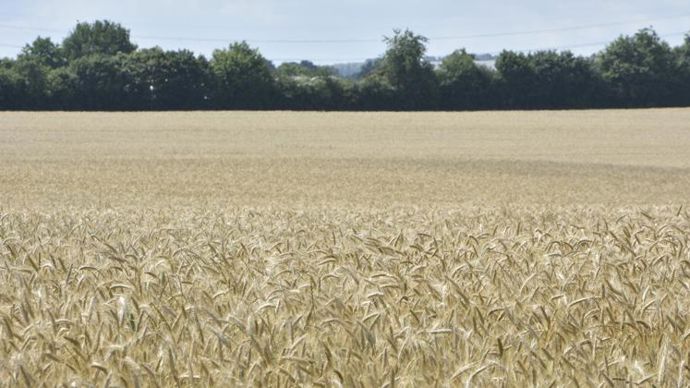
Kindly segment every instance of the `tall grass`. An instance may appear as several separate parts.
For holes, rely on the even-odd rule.
[[[690,215],[686,207],[690,192],[690,109],[665,110],[554,112],[355,114],[236,112],[155,113],[0,113],[0,386],[380,386],[687,386],[690,382]]]
[[[351,386],[490,385],[494,386],[541,385],[617,386],[642,384],[683,386],[688,383],[690,275],[690,215],[680,208],[658,207],[639,211],[628,209],[478,209],[422,211],[406,208],[353,212],[345,210],[291,211],[276,209],[205,211],[104,211],[33,213],[3,213],[0,217],[0,374],[8,385],[182,385]]]

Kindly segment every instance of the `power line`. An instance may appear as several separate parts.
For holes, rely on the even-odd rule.
[[[599,42],[594,42],[575,44],[562,46],[537,48],[517,50],[506,50],[515,52],[526,53],[540,51],[547,51],[552,50],[556,51],[590,47],[603,46],[607,45],[611,43],[611,41],[597,41]],[[660,38],[664,38],[677,36],[681,36],[687,34],[687,32],[675,32],[671,33],[659,35]],[[501,53],[501,51],[496,52],[487,53],[493,55],[497,55]]]
[[[364,43],[381,42],[381,39],[331,39],[327,40],[317,39],[298,39],[294,40],[288,39],[243,39],[221,38],[202,38],[182,37],[160,36],[138,36],[133,36],[133,38],[141,40],[160,40],[183,41],[210,42],[225,42],[240,41],[244,40],[251,43],[272,44],[331,44],[354,43]]]
[[[639,23],[646,23],[664,20],[690,18],[689,14],[647,19],[641,19],[626,21],[585,25],[554,28],[516,31],[464,35],[427,37],[430,41],[447,40],[460,40],[525,35],[531,35],[558,32],[582,30],[616,26]],[[381,39],[244,39],[250,43],[273,44],[340,44],[381,42]],[[244,40],[242,39],[228,38],[212,38],[177,36],[133,35],[132,37],[139,40],[178,41],[213,42],[221,42],[223,43]],[[60,33],[64,33],[64,30],[8,24],[0,24],[0,28],[9,29],[46,32]]]
[[[618,22],[586,25],[557,28],[506,32],[467,35],[461,36],[441,36],[443,37],[428,38],[431,40],[447,40],[466,39],[483,38],[509,36],[520,35],[540,34],[545,33],[571,31],[616,26],[639,23],[646,23],[663,20],[690,18],[690,14],[683,15],[662,18],[648,19],[641,19],[633,21]]]
[[[64,33],[64,30],[52,29],[45,28],[39,27],[28,26],[24,26],[9,24],[0,24],[0,28],[6,29],[19,30],[31,31],[46,32],[60,33]]]
[[[633,21],[595,24],[546,29],[491,33],[450,36],[427,37],[430,41],[447,40],[458,40],[512,36],[542,34],[556,32],[573,31],[624,25],[638,23],[646,23],[663,20],[690,18],[690,14],[685,15],[651,19],[641,19]],[[366,43],[381,42],[381,39],[251,39],[246,41],[251,43],[274,44],[333,44]],[[219,42],[238,41],[238,39],[177,37],[163,36],[134,36],[135,39],[154,40],[186,41],[209,42]]]
[[[12,44],[0,43],[0,47],[17,48],[23,48],[23,46],[16,45]]]
[[[612,41],[599,41],[595,42],[591,42],[574,44],[559,46],[544,47],[525,49],[506,49],[504,50],[520,53],[526,53],[542,51],[558,51],[582,48],[604,46],[610,44]],[[364,62],[375,58],[310,58],[312,59],[304,58],[269,58],[273,61],[294,61],[305,60],[305,59],[318,62],[325,61],[359,62]],[[676,32],[659,35],[660,38],[665,38],[677,36],[682,36],[688,34],[685,32]],[[503,50],[499,51],[482,53],[480,54],[489,54],[495,56],[500,54]]]
[[[685,18],[690,17],[690,13],[688,15],[642,20],[578,26],[548,29],[470,35],[432,37],[428,40],[456,40],[532,34],[577,30],[586,29],[662,20]],[[369,39],[347,39],[319,40],[312,39],[308,40],[248,40],[248,42],[259,43],[348,43],[379,42],[379,40]],[[526,49],[509,51],[526,53],[538,51],[557,50],[555,51],[608,45],[611,41],[600,41],[563,46]],[[237,41],[232,39],[176,37],[168,36],[132,36],[136,39],[153,40],[187,41],[210,42],[220,42]],[[62,30],[4,24],[0,24],[0,28],[48,32],[63,32]],[[314,58],[310,60],[319,62],[326,61],[357,62],[366,60],[371,58]],[[304,60],[306,58],[273,58],[269,60],[281,62]],[[660,35],[661,38],[684,35],[688,32],[677,32]],[[25,46],[5,43],[0,43],[0,47],[4,47],[20,49]],[[501,51],[488,53],[494,55],[500,54]]]

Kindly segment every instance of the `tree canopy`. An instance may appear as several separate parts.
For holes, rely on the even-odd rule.
[[[40,64],[52,68],[58,68],[67,65],[67,60],[64,54],[64,50],[57,44],[56,44],[49,38],[43,38],[39,36],[35,39],[33,43],[25,45],[18,57],[19,60],[35,61]]]
[[[482,65],[467,50],[459,49],[442,59],[436,68],[427,57],[427,39],[409,30],[394,30],[393,35],[383,39],[386,49],[382,56],[366,61],[357,75],[347,78],[339,76],[334,67],[317,65],[309,61],[286,62],[275,66],[256,49],[245,42],[235,42],[215,51],[209,60],[188,50],[167,51],[157,47],[140,49],[131,41],[129,30],[114,21],[80,22],[60,44],[41,36],[24,46],[15,59],[0,59],[0,109],[130,110],[205,109],[305,109],[328,110],[446,110],[484,109],[539,109],[690,106],[690,34],[678,47],[672,47],[650,29],[644,29],[631,36],[621,36],[600,52],[590,57],[577,56],[567,51],[539,51],[527,53],[505,50],[496,59],[494,67]]]
[[[440,105],[445,108],[476,109],[481,109],[489,106],[490,102],[494,80],[494,76],[491,70],[476,63],[474,56],[461,49],[454,52],[444,58],[440,65],[437,73],[440,85]]]
[[[107,21],[97,21],[93,23],[78,23],[73,31],[63,41],[62,46],[67,57],[72,60],[93,54],[110,55],[121,53],[127,54],[136,50],[137,46],[131,42],[129,30],[116,23]]]
[[[656,106],[670,97],[672,85],[675,81],[673,52],[670,46],[665,42],[651,29],[643,29],[634,35],[620,37],[610,44],[597,58],[598,65],[604,80],[610,83],[611,88],[620,104],[628,106]]]
[[[396,29],[393,36],[384,38],[387,48],[380,65],[380,73],[396,92],[401,107],[408,109],[422,109],[434,106],[437,92],[436,79],[434,75],[433,66],[425,59],[427,38],[415,34],[409,30],[401,31]]]
[[[227,49],[214,51],[210,64],[212,75],[214,79],[214,92],[213,97],[215,106],[222,108],[236,108],[245,109],[250,108],[257,109],[270,107],[270,103],[275,89],[272,73],[272,65],[261,55],[257,49],[252,48],[245,42],[231,44]]]

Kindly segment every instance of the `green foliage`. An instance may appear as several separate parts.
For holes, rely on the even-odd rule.
[[[618,38],[605,49],[597,58],[597,63],[605,81],[609,82],[621,104],[632,106],[652,106],[661,103],[669,97],[670,89],[675,76],[672,51],[669,45],[661,40],[653,30],[643,29],[634,35]]]
[[[380,72],[381,66],[384,58],[377,58],[373,59],[366,60],[358,74],[354,75],[354,79],[360,80],[372,75],[376,72]]]
[[[36,61],[43,65],[53,69],[67,65],[67,60],[61,47],[53,42],[50,38],[43,38],[38,36],[31,45],[27,44],[22,50],[18,57],[19,60],[31,60]]]
[[[20,77],[24,95],[32,103],[36,105],[41,105],[45,101],[47,87],[46,82],[49,68],[36,59],[23,58],[18,60],[17,61],[14,67],[15,74]]]
[[[406,30],[403,32],[397,29],[392,37],[385,37],[384,40],[388,47],[383,60],[382,71],[385,76],[392,86],[401,89],[410,87],[414,79],[419,77],[421,72],[422,73],[430,69],[430,64],[424,58],[426,51],[426,46],[427,38],[420,35],[415,35],[412,31]]]
[[[129,31],[120,25],[109,21],[97,21],[93,23],[79,23],[61,45],[41,36],[25,46],[15,60],[0,59],[0,109],[54,109],[77,110],[156,109],[305,109],[328,110],[533,109],[608,107],[690,106],[690,34],[681,46],[672,48],[650,29],[645,29],[632,36],[620,37],[594,58],[578,57],[569,52],[544,51],[526,54],[504,50],[497,59],[495,70],[477,64],[474,57],[463,49],[446,56],[437,70],[425,59],[427,39],[408,30],[394,30],[393,36],[383,39],[388,48],[383,56],[365,63],[359,74],[349,79],[340,78],[334,68],[306,61],[283,63],[277,69],[255,49],[244,42],[231,44],[228,48],[214,51],[210,61],[187,50],[165,51],[158,47],[138,50],[130,40]]]
[[[682,69],[690,72],[690,34],[685,36],[683,45],[676,48],[675,52],[678,63]]]
[[[421,109],[431,107],[435,102],[438,88],[432,65],[425,58],[427,38],[407,30],[403,31],[395,30],[393,37],[386,37],[384,40],[387,45],[387,50],[383,58],[380,69],[380,73],[397,92],[401,107],[407,109]]]
[[[48,99],[50,105],[58,109],[72,109],[76,106],[82,106],[83,102],[77,99],[76,100],[77,88],[79,84],[78,76],[73,72],[71,68],[65,67],[58,68],[50,70],[47,77]]]
[[[1,60],[0,63],[0,109],[12,109],[21,108],[26,99],[25,90],[22,79],[13,67],[14,62],[5,60]]]
[[[115,55],[119,53],[130,53],[136,50],[137,47],[130,40],[130,32],[119,24],[107,20],[105,21],[97,21],[93,23],[79,23],[71,33],[63,42],[63,49],[67,58],[72,60],[86,56],[97,54],[102,55]]]
[[[506,107],[512,108],[529,105],[533,100],[534,91],[533,86],[536,82],[536,75],[527,55],[511,51],[503,51],[496,60],[495,66],[500,76],[501,88],[505,93],[503,97]]]
[[[674,88],[677,104],[685,106],[690,104],[690,33],[685,36],[684,44],[674,49],[675,63],[678,75],[677,80],[678,81]]]
[[[454,52],[445,58],[438,69],[437,74],[441,96],[440,103],[442,108],[449,109],[477,109],[489,106],[494,75],[490,69],[476,64],[474,57],[462,49]]]
[[[280,77],[326,77],[335,76],[337,73],[333,67],[327,66],[318,66],[309,61],[301,61],[300,63],[290,62],[282,63],[276,70],[276,74]]]
[[[281,104],[282,108],[302,110],[306,109],[319,110],[332,110],[347,105],[347,87],[345,81],[336,78],[337,70],[328,66],[318,66],[309,61],[301,61],[300,63],[292,62],[282,63],[275,71],[278,93],[281,97]]]
[[[274,97],[275,85],[271,71],[271,65],[257,50],[252,48],[245,42],[231,44],[226,50],[215,50],[209,65],[214,79],[214,106],[221,108],[238,108],[253,109],[269,107]]]
[[[591,106],[596,103],[598,91],[596,87],[598,80],[593,68],[591,61],[574,55],[568,51],[559,53],[552,51],[540,51],[529,56],[536,79],[535,92],[535,103],[538,107],[547,108],[582,107]]]
[[[280,105],[288,109],[305,110],[331,110],[341,108],[349,104],[349,93],[348,82],[337,78],[335,69],[329,66],[319,66],[309,61],[301,61],[300,63],[288,62],[281,64],[275,71],[277,85],[277,92],[280,96]]]
[[[54,86],[51,74],[56,71],[65,67],[67,63],[63,50],[49,38],[37,37],[30,45],[26,45],[18,56],[14,70],[21,81],[25,98],[23,105],[28,106],[41,106],[51,103],[55,94],[53,88]]]
[[[209,64],[203,57],[198,58],[190,51],[164,51],[158,47],[150,49],[143,49],[131,54],[127,58],[126,71],[132,76],[132,83],[129,90],[140,99],[145,106],[155,109],[167,109],[198,108],[204,105],[209,74]]]
[[[282,100],[282,108],[301,110],[335,110],[349,105],[349,92],[348,83],[344,81],[331,76],[317,76],[313,77],[299,76],[294,77],[280,77],[278,86]]]
[[[555,108],[596,106],[600,91],[597,86],[600,82],[590,61],[581,57],[577,57],[570,52],[541,51],[529,54],[518,53],[510,51],[503,51],[497,60],[496,66],[501,82],[500,88],[503,92],[503,98],[508,108]]]
[[[389,82],[386,78],[380,75],[373,74],[355,85],[356,100],[355,105],[357,109],[364,110],[393,110],[400,109],[398,92]]]
[[[95,54],[76,59],[70,63],[69,70],[74,76],[63,76],[62,80],[72,80],[73,95],[75,100],[80,102],[86,109],[109,110],[117,110],[137,107],[132,103],[136,100],[137,92],[132,89],[133,79],[131,73],[125,71],[128,57],[123,54],[113,56]]]

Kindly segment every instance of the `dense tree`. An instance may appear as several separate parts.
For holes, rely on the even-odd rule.
[[[591,106],[597,102],[599,91],[597,87],[599,83],[591,61],[581,57],[577,57],[568,51],[559,53],[552,51],[541,51],[528,56],[535,76],[534,95],[534,104],[540,108],[559,108],[572,107],[577,108]]]
[[[294,62],[286,62],[281,64],[276,70],[277,75],[280,77],[325,77],[336,76],[337,72],[333,67],[327,66],[319,66],[309,61],[304,61],[304,60],[298,63]]]
[[[202,57],[198,58],[190,51],[163,51],[160,47],[149,49],[143,49],[129,55],[127,59],[126,70],[132,77],[132,83],[129,88],[130,92],[142,101],[144,106],[155,109],[190,109],[206,107],[206,103],[209,72],[208,62]]]
[[[347,105],[346,89],[346,82],[336,78],[337,70],[328,66],[319,66],[309,61],[302,61],[298,63],[294,62],[282,63],[275,71],[278,93],[281,99],[280,105],[282,108],[302,110],[306,109],[327,110],[337,109]]]
[[[438,87],[432,66],[425,58],[427,38],[407,30],[403,31],[396,30],[391,38],[387,36],[384,40],[387,45],[387,50],[383,58],[380,68],[381,74],[394,89],[398,97],[399,108],[406,109],[423,109],[433,107],[436,101]]]
[[[349,89],[346,82],[331,76],[315,76],[313,77],[301,76],[295,77],[280,77],[278,81],[279,92],[282,97],[281,108],[300,110],[337,110],[349,106]]]
[[[675,52],[678,63],[683,70],[690,72],[690,34],[685,36],[684,43],[680,46],[676,48]]]
[[[231,44],[228,49],[214,51],[210,64],[212,74],[214,82],[213,105],[218,108],[262,109],[270,107],[275,100],[275,83],[272,75],[271,64],[257,50],[252,48],[245,42]]]
[[[27,44],[22,50],[18,57],[19,60],[34,60],[42,65],[53,69],[67,65],[67,60],[61,47],[53,42],[50,38],[43,38],[39,36],[31,45]]]
[[[602,97],[601,81],[597,75],[592,62],[586,58],[578,57],[569,52],[541,51],[529,54],[504,51],[498,58],[496,64],[500,82],[499,88],[502,92],[500,99],[506,103],[506,107],[528,109],[561,108],[570,107],[574,108],[593,107]]]
[[[130,72],[124,71],[128,60],[127,56],[123,54],[113,56],[95,54],[74,60],[70,63],[69,68],[71,75],[64,75],[62,79],[74,83],[69,86],[73,91],[73,97],[84,109],[111,110],[134,109],[141,108],[138,91],[133,88],[134,80]]]
[[[17,99],[13,104],[20,105],[29,109],[40,109],[49,107],[52,96],[52,92],[50,78],[50,73],[55,70],[66,66],[67,62],[62,49],[49,38],[38,37],[30,44],[25,45],[21,52],[18,56],[13,68],[15,80],[17,79],[22,88],[22,97]]]
[[[444,109],[479,109],[489,107],[491,97],[494,74],[489,68],[476,64],[474,57],[463,49],[454,52],[445,58],[442,62],[437,72],[440,84],[440,107]]]
[[[680,105],[690,105],[690,34],[686,35],[686,36],[683,44],[674,50],[675,64],[677,71],[677,83],[674,88],[674,102]]]
[[[514,109],[521,108],[535,108],[536,92],[535,88],[537,76],[529,58],[526,54],[510,51],[503,51],[498,57],[495,64],[497,70],[499,74],[499,86],[501,93],[499,98],[503,103],[505,107]]]
[[[62,67],[49,71],[47,79],[47,107],[55,109],[61,109],[65,110],[72,109],[86,109],[86,105],[84,101],[77,99],[79,81],[76,75],[70,67]]]
[[[0,109],[16,109],[25,108],[24,103],[26,102],[25,89],[21,78],[15,70],[14,67],[14,61],[2,59],[4,60],[0,60]]]
[[[115,55],[119,53],[130,53],[136,50],[136,46],[130,41],[130,32],[119,24],[107,21],[97,21],[93,23],[78,23],[74,30],[64,40],[62,45],[66,57],[71,60],[94,54],[107,55]]]
[[[655,106],[669,102],[675,80],[673,55],[670,46],[659,37],[653,30],[643,29],[634,35],[619,38],[609,45],[597,58],[597,63],[605,81],[609,82],[618,99],[619,104],[627,106]]]
[[[17,60],[13,69],[15,73],[19,78],[23,91],[23,99],[20,99],[22,105],[24,105],[28,108],[42,108],[46,102],[48,91],[47,82],[49,67],[43,64],[39,59],[35,58],[24,57]]]
[[[372,111],[375,110],[397,110],[401,109],[398,91],[393,87],[385,77],[374,74],[355,84],[354,91],[353,105],[355,109]]]
[[[26,45],[15,59],[0,59],[0,109],[136,110],[147,109],[298,109],[334,110],[520,109],[664,106],[690,105],[690,34],[681,46],[672,48],[653,31],[645,29],[632,36],[620,37],[599,54],[591,57],[576,56],[569,52],[542,51],[528,54],[505,51],[497,58],[495,70],[477,64],[474,57],[464,50],[459,50],[444,58],[436,71],[425,57],[426,38],[408,31],[395,30],[393,36],[385,39],[387,50],[383,56],[365,63],[359,74],[349,79],[339,77],[335,69],[305,61],[281,64],[277,69],[256,50],[243,42],[215,51],[210,61],[189,51],[165,51],[158,47],[138,50],[130,40],[129,31],[115,22],[99,21],[92,23],[79,23],[61,45],[41,36]]]

